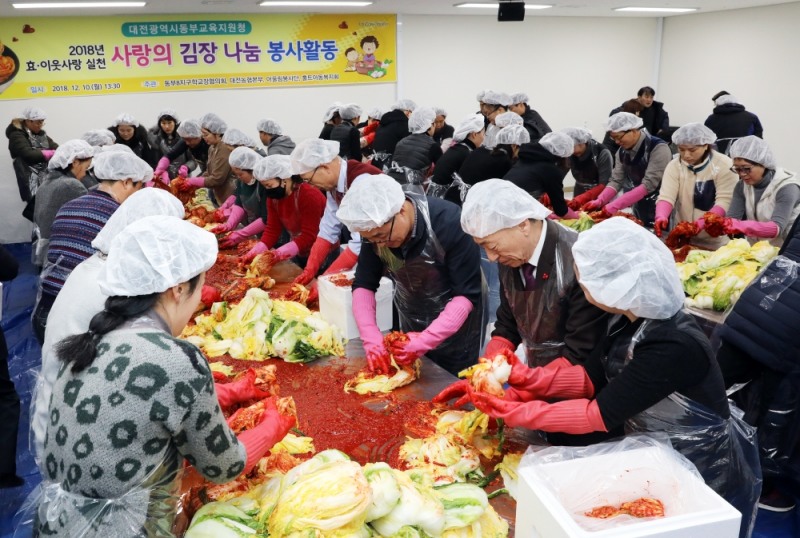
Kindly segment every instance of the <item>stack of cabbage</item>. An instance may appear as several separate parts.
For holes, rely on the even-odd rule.
[[[383,463],[368,464],[362,467],[337,450],[325,450],[283,475],[277,474],[242,496],[207,504],[196,513],[186,534],[186,538],[272,537],[295,538],[315,537],[326,538],[392,537],[397,538],[431,537],[499,538],[508,536],[508,525],[490,506],[485,492],[474,484],[457,483],[435,488],[429,475],[420,471],[398,471]]]
[[[688,296],[685,301],[686,306],[724,311],[736,300],[744,289],[755,277],[763,266],[776,255],[779,249],[771,245],[766,241],[760,241],[751,246],[746,239],[734,239],[714,252],[694,250],[687,255],[685,262],[677,264],[678,272],[685,292]]]
[[[343,339],[337,327],[331,325],[303,305],[292,301],[272,300],[267,292],[257,288],[251,288],[237,305],[230,308],[226,302],[214,303],[209,314],[195,317],[196,324],[185,329],[182,336],[202,349],[208,357],[218,357],[227,354],[236,359],[259,360],[270,357],[279,357],[288,362],[308,362],[324,356],[340,356],[344,354]]]

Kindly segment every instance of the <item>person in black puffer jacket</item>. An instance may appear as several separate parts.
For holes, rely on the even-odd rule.
[[[745,387],[734,394],[733,398],[745,412],[745,420],[758,428],[758,437],[764,483],[759,507],[775,511],[789,511],[795,503],[788,493],[796,490],[800,481],[800,360],[800,282],[796,277],[800,255],[800,219],[796,219],[777,257],[770,262],[760,275],[745,289],[719,329],[720,344],[717,355],[727,389],[736,383],[748,383]]]
[[[137,156],[148,163],[152,168],[156,169],[160,157],[157,152],[151,146],[149,141],[147,129],[143,126],[131,115],[127,113],[121,113],[115,120],[113,124],[109,129],[117,138],[116,143],[128,146],[133,152]]]
[[[350,103],[341,106],[338,111],[342,121],[331,130],[330,136],[330,140],[339,142],[340,146],[339,152],[339,156],[345,159],[350,159],[361,160],[360,135],[359,131],[356,125],[359,121],[362,113],[362,109],[354,103]]]
[[[519,159],[504,177],[536,198],[542,195],[547,194],[555,214],[562,218],[578,218],[577,214],[568,207],[564,198],[563,187],[563,180],[566,175],[565,159],[572,154],[574,145],[572,139],[564,133],[557,132],[547,134],[538,141],[521,145],[519,152]]]
[[[458,205],[462,206],[462,196],[466,196],[466,190],[459,184],[454,185],[455,177],[463,164],[472,152],[482,144],[485,136],[485,119],[482,114],[476,113],[465,118],[454,132],[453,137],[454,144],[448,149],[437,162],[429,187],[428,195],[441,197]]]
[[[715,95],[712,99],[716,105],[712,113],[704,122],[705,126],[711,129],[717,136],[717,150],[727,155],[729,146],[733,139],[737,139],[745,136],[753,135],[763,139],[763,128],[758,116],[746,110],[744,106],[739,103],[735,96],[731,95],[725,90]]]
[[[528,95],[524,93],[511,94],[512,103],[509,110],[518,114],[523,118],[523,125],[529,133],[531,138],[531,142],[535,142],[548,133],[552,132],[551,128],[538,112],[530,107],[528,103],[529,99]]]
[[[640,115],[648,132],[670,143],[669,115],[664,108],[664,103],[653,100],[655,96],[655,91],[652,87],[646,86],[639,89],[637,93],[637,100],[642,104],[643,109]]]
[[[374,154],[372,164],[380,169],[390,166],[392,155],[398,142],[410,134],[408,127],[408,119],[410,115],[417,106],[412,100],[400,100],[392,106],[392,109],[381,117],[380,125],[376,131],[373,143],[373,150]]]
[[[417,184],[422,190],[422,183],[429,174],[431,168],[442,155],[442,150],[439,144],[434,141],[432,136],[436,114],[433,108],[427,107],[419,107],[410,115],[408,123],[411,134],[399,141],[395,149],[389,174],[402,184]]]

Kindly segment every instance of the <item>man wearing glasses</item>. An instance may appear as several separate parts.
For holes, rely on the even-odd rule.
[[[339,246],[343,223],[336,217],[336,212],[343,197],[358,177],[381,174],[376,167],[354,160],[346,160],[339,157],[339,142],[319,139],[308,139],[299,144],[291,154],[292,173],[311,185],[320,189],[326,193],[327,200],[324,213],[320,223],[318,236],[312,247],[304,270],[293,282],[305,285],[317,276],[324,262],[333,249]],[[360,237],[355,233],[350,239],[348,245],[329,267],[326,273],[332,273],[351,269],[356,263],[360,249]]]
[[[404,192],[398,182],[385,174],[356,182],[344,198],[336,215],[353,232],[360,233],[365,243],[359,255],[353,288],[353,312],[371,371],[387,373],[390,367],[389,356],[377,325],[375,295],[384,272],[388,272],[395,284],[394,303],[398,313],[400,329],[408,334],[409,340],[400,352],[394,352],[394,360],[399,364],[409,364],[423,354],[454,375],[477,361],[484,331],[484,309],[486,290],[481,271],[479,248],[461,228],[459,207],[449,202],[412,192]]]
[[[608,185],[596,200],[587,204],[587,209],[603,209],[606,214],[610,216],[623,209],[633,206],[633,215],[642,220],[645,227],[652,227],[655,215],[655,205],[665,168],[672,158],[671,152],[665,141],[650,134],[642,129],[643,121],[639,116],[625,112],[619,112],[610,117],[607,126],[611,138],[619,147],[614,168]],[[625,192],[619,198],[613,199],[621,191]]]

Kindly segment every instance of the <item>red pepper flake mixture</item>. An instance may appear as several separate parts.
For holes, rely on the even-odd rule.
[[[329,282],[338,287],[351,287],[354,281],[354,278],[349,278],[343,273],[338,273],[328,277]]]

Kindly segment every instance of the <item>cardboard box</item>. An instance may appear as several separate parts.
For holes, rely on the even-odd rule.
[[[359,332],[352,311],[352,288],[337,286],[330,282],[331,275],[318,277],[320,315],[328,322],[338,327],[347,340],[359,338]],[[393,283],[388,277],[382,277],[376,295],[376,310],[378,327],[382,331],[387,331],[391,329],[392,321]],[[344,274],[349,278],[353,278],[354,270],[336,274]]]
[[[607,454],[520,468],[516,520],[516,536],[520,538],[602,538],[611,537],[738,538],[741,514],[696,476],[677,463],[665,466],[663,458],[655,458],[656,448],[649,447],[612,454]],[[623,516],[602,520],[584,517],[584,512],[603,505],[619,506],[622,502],[631,501],[641,497],[655,497],[664,503],[666,517],[638,520],[629,516]],[[603,530],[589,530],[577,522],[582,519],[585,525],[607,525]],[[596,487],[602,483],[607,487]]]

